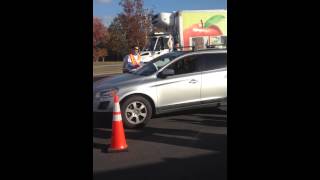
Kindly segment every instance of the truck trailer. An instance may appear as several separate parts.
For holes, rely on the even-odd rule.
[[[173,50],[173,49],[177,44],[180,50],[203,49],[210,47],[221,48],[226,48],[227,44],[227,10],[221,9],[214,10],[183,10],[175,12],[170,13],[166,12],[162,12],[157,14],[152,17],[152,23],[154,27],[159,31],[155,32],[149,36],[149,43],[147,47],[142,51],[142,62],[147,62],[159,56],[167,53]]]

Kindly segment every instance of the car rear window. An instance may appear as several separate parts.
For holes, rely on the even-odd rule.
[[[206,54],[200,55],[201,57],[201,62],[202,66],[201,67],[202,71],[205,71],[217,69],[227,67],[227,54],[225,53],[218,53],[216,54]]]

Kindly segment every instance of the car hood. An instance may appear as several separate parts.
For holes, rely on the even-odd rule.
[[[137,75],[133,74],[125,73],[127,74],[116,75],[116,76],[104,78],[94,82],[93,87],[94,91],[99,91],[99,90],[111,88],[118,87],[125,84],[138,83],[144,79],[144,76]]]

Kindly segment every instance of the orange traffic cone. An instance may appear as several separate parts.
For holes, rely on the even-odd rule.
[[[111,144],[109,149],[108,150],[109,152],[113,152],[126,151],[128,147],[128,146],[126,143],[125,135],[122,120],[121,111],[119,103],[119,97],[114,93],[113,98],[114,96],[114,107],[113,114],[112,131]]]

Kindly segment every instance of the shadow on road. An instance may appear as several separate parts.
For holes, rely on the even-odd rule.
[[[156,115],[152,118],[158,118],[169,117],[170,119],[171,115],[174,119],[174,116],[185,115],[192,115],[197,116],[202,118],[206,118],[209,120],[215,119],[216,120],[226,120],[226,117],[217,117],[219,116],[212,118],[211,114],[216,115],[226,115],[226,112],[215,108],[211,108],[213,109],[203,109],[195,110],[181,111],[172,113],[168,113],[159,115]],[[102,112],[96,113],[98,112],[94,112],[93,115],[93,128],[111,128],[112,126],[112,113],[106,113]],[[205,125],[207,123],[208,125],[212,122],[204,122]],[[175,119],[178,120],[180,119]]]
[[[168,121],[174,122],[191,123],[191,124],[200,125],[210,126],[219,127],[226,127],[227,125],[227,121],[226,117],[214,117],[208,116],[196,115],[201,118],[205,120],[187,120],[180,118],[173,118]]]
[[[155,164],[116,170],[108,172],[103,172],[94,174],[93,178],[94,180],[119,179],[150,179],[154,180],[158,179],[161,180],[165,179],[186,180],[203,179],[226,180],[227,176],[226,160],[225,155],[210,154],[206,155],[189,158],[165,158],[163,162]]]
[[[204,149],[223,151],[225,150],[225,144],[227,136],[224,134],[217,134],[201,132],[189,129],[158,128],[147,126],[141,129],[131,130],[125,130],[126,138],[147,141],[169,144]],[[226,117],[214,117],[218,114],[214,111],[214,115],[210,115],[207,110],[202,110],[200,111],[187,111],[191,114],[194,114],[194,116],[204,116],[198,120],[188,120],[180,118],[175,115],[186,115],[187,112],[183,112],[167,114],[168,119],[166,121],[182,122],[183,123],[199,124],[207,126],[226,127],[227,123]],[[93,137],[107,139],[111,138],[112,128],[112,113],[94,113],[93,130]],[[95,143],[94,148],[103,149],[100,145],[96,144]],[[171,119],[170,116],[174,116]],[[209,111],[212,113],[212,110]],[[160,121],[163,119],[159,119]],[[200,114],[205,113],[207,114]]]
[[[146,127],[141,130],[133,132],[129,131],[125,132],[127,140],[128,139],[155,142],[160,143],[180,146],[185,147],[190,147],[194,148],[210,150],[223,152],[226,150],[226,146],[227,136],[224,134],[216,134],[193,131],[193,130],[170,129]],[[109,139],[111,136],[111,129],[93,129],[93,136],[97,138]],[[94,148],[102,149],[104,145],[94,144]]]

